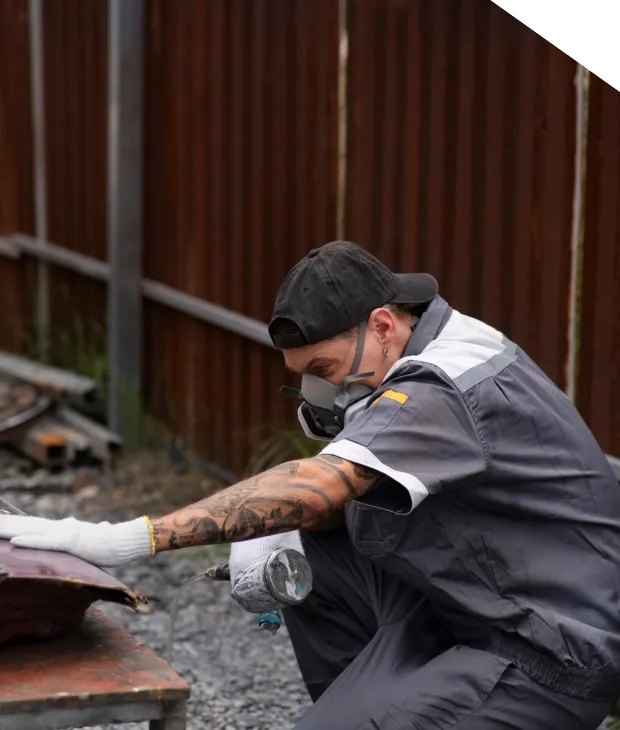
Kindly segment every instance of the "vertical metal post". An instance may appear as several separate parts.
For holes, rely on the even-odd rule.
[[[338,176],[336,235],[339,240],[345,239],[347,174],[347,128],[348,108],[347,104],[349,43],[348,30],[348,9],[347,0],[339,0],[338,77]]]
[[[581,249],[583,221],[583,199],[585,180],[587,123],[588,119],[588,107],[586,95],[587,73],[583,66],[578,63],[575,77],[576,99],[575,164],[571,240],[571,275],[569,291],[569,307],[567,341],[568,349],[566,368],[566,393],[571,400],[575,402],[578,376],[578,358],[580,319],[579,315],[580,289],[580,275],[582,255]]]
[[[47,241],[48,236],[47,225],[45,118],[44,59],[43,28],[43,0],[29,0],[30,71],[31,102],[32,106],[35,222],[35,236],[40,241]],[[38,357],[43,360],[47,360],[49,352],[49,291],[48,264],[40,258],[37,265],[36,311],[36,344]]]
[[[108,159],[108,256],[110,267],[110,277],[108,289],[108,348],[109,370],[108,413],[109,425],[130,441],[138,434],[141,409],[141,370],[142,310],[141,281],[143,207],[142,202],[143,113],[143,65],[145,0],[109,0],[109,72]]]

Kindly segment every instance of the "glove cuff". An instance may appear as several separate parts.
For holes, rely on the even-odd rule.
[[[276,550],[282,548],[288,548],[296,550],[305,556],[305,552],[301,539],[299,530],[256,538],[249,540],[231,543],[229,563],[231,578],[231,584],[235,583],[236,576],[250,564],[258,560],[266,558]]]
[[[119,559],[119,563],[129,562],[136,559],[147,557],[151,555],[151,537],[149,527],[146,520],[142,517],[133,520],[114,525],[115,534],[113,538],[116,552]]]

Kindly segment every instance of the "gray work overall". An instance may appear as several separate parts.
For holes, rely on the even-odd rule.
[[[346,531],[301,534],[314,575],[314,590],[304,604],[284,613],[305,682],[315,703],[297,725],[297,730],[431,730],[444,729],[595,730],[610,710],[620,693],[620,488],[601,450],[570,401],[519,348],[491,327],[457,312],[438,296],[422,317],[402,357],[392,369],[367,410],[346,427],[324,451],[372,468],[385,475],[363,499],[347,504]]]

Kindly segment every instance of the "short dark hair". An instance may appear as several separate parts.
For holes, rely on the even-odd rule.
[[[406,316],[411,316],[418,320],[419,320],[422,315],[428,306],[426,305],[393,304],[392,304],[388,305],[391,310],[399,315]]]

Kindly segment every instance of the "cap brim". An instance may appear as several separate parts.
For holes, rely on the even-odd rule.
[[[392,302],[398,304],[402,304],[419,305],[429,303],[438,293],[438,284],[436,280],[432,275],[425,273],[414,273],[412,274],[396,274],[396,278],[398,283],[398,291]]]

